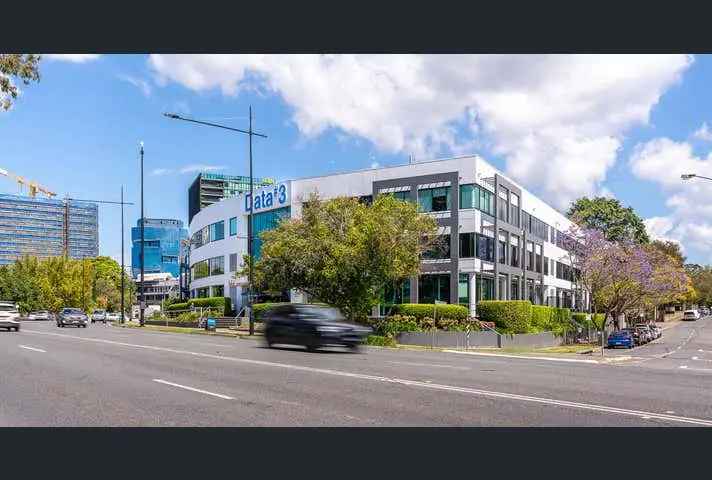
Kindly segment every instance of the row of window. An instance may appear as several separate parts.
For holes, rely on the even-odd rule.
[[[191,239],[191,248],[195,249],[214,241],[216,241],[224,239],[224,221],[220,221],[209,225],[194,233]]]
[[[224,285],[214,285],[209,287],[203,287],[196,289],[192,290],[192,298],[198,298],[217,297],[224,296]],[[212,289],[212,295],[210,290]]]
[[[191,268],[191,278],[196,280],[210,276],[224,274],[224,256],[219,256],[196,262]]]

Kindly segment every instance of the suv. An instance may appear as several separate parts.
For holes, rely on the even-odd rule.
[[[17,305],[14,302],[0,301],[0,328],[4,328],[10,331],[14,330],[17,332],[20,328],[19,316],[20,316]]]
[[[276,344],[304,345],[309,351],[315,351],[322,347],[329,346],[344,346],[356,351],[370,332],[370,328],[348,323],[347,324],[338,309],[321,305],[299,304],[284,304],[272,308],[263,314],[265,324],[264,337],[269,348]]]
[[[695,321],[699,319],[700,315],[698,311],[696,310],[685,310],[683,314],[683,320],[688,321]]]
[[[57,327],[64,327],[68,325],[74,325],[78,327],[82,327],[86,328],[87,326],[88,319],[85,313],[81,309],[75,308],[63,308],[60,312],[57,318]]]
[[[105,310],[99,309],[95,309],[92,314],[91,317],[91,323],[95,323],[96,322],[101,321],[105,324],[107,319],[107,314]]]

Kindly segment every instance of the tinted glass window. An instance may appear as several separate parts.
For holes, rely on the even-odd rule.
[[[310,317],[314,317],[319,319],[330,320],[340,320],[343,318],[341,314],[338,309],[333,308],[329,307],[310,307],[305,306],[297,308],[297,313]]]

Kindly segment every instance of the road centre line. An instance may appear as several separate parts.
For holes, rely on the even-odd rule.
[[[562,407],[613,414],[639,417],[707,426],[712,426],[712,419],[694,418],[607,406],[524,395],[439,384],[413,380],[394,378],[297,365],[203,353],[149,345],[134,344],[95,338],[55,333],[26,330],[27,333],[60,337],[76,340],[107,344],[187,355],[198,357],[229,361],[239,363],[279,368],[351,378],[389,383],[426,389],[462,393],[480,397],[497,398]]]
[[[21,348],[25,349],[42,353],[47,353],[45,350],[37,348],[27,346],[23,345],[17,345]]]
[[[445,365],[441,364],[423,363],[412,362],[394,361],[386,361],[386,363],[401,365],[412,366],[432,367],[441,368],[446,368],[460,370],[471,370],[471,368],[462,366]]]
[[[234,398],[226,395],[215,393],[200,389],[175,383],[160,379],[153,379],[153,381],[159,383],[191,391],[204,394],[228,400],[234,400]]]
[[[477,352],[454,350],[445,349],[443,352],[479,356],[498,357],[522,359],[537,360],[542,360],[564,362],[596,364],[601,363],[597,360],[589,359],[561,358],[521,355],[516,355],[482,352]]]

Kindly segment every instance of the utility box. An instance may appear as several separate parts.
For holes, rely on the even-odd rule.
[[[205,329],[209,331],[215,331],[216,329],[216,320],[213,318],[207,318],[207,319],[205,323]]]

